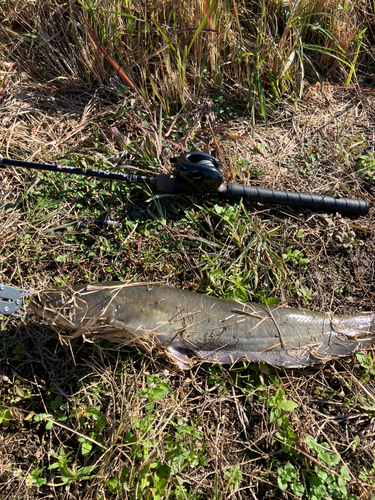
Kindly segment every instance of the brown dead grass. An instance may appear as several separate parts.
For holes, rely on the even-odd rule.
[[[269,187],[319,193],[330,189],[347,196],[363,196],[372,201],[371,185],[357,179],[353,169],[354,155],[348,154],[355,138],[364,137],[364,148],[372,145],[373,97],[328,89],[322,92],[312,86],[296,108],[288,102],[271,114],[268,129],[259,121],[252,137],[256,144],[264,143],[265,149],[260,153],[254,149],[250,140],[229,138],[235,136],[251,138],[251,126],[244,117],[228,121],[214,111],[214,103],[207,97],[205,106],[228,169],[228,177],[239,182],[252,182]],[[227,498],[264,498],[267,494],[281,499],[274,486],[276,475],[270,470],[274,463],[281,465],[266,408],[256,395],[247,399],[227,380],[227,391],[207,386],[207,372],[202,369],[187,376],[173,375],[172,388],[184,395],[178,408],[179,414],[205,421],[205,443],[208,448],[209,466],[191,471],[183,477],[186,483],[203,490],[207,498],[212,498],[212,484],[217,473],[224,491],[223,475],[232,465],[239,464],[244,478],[236,494]],[[3,154],[41,161],[55,161],[67,151],[82,151],[80,144],[97,133],[108,146],[112,161],[122,153],[114,143],[108,126],[103,125],[107,116],[115,116],[115,124],[128,140],[138,141],[146,146],[150,140],[128,118],[114,97],[118,95],[114,87],[102,87],[95,95],[51,94],[44,85],[31,82],[25,73],[13,74],[0,110]],[[307,235],[300,247],[311,262],[306,270],[300,269],[291,281],[297,279],[313,292],[309,309],[347,313],[371,309],[374,303],[373,224],[373,207],[368,216],[353,220],[334,219],[335,229],[349,223],[364,245],[349,249],[339,248],[332,238],[332,228],[323,214],[253,207],[253,218],[264,232],[279,226],[285,227],[282,238],[297,243],[296,232],[302,229]],[[310,454],[303,440],[305,433],[329,443],[332,450],[337,450],[353,476],[351,491],[364,494],[368,487],[355,479],[363,466],[372,464],[372,411],[365,398],[372,397],[372,382],[365,387],[361,383],[355,364],[340,361],[318,371],[292,372],[281,375],[281,383],[289,398],[300,404],[293,414],[293,426],[301,437],[298,447],[309,460]],[[11,167],[4,172],[1,196],[3,201],[1,281],[36,290],[54,284],[54,277],[70,273],[72,281],[83,282],[87,273],[94,273],[101,280],[109,278],[104,269],[112,259],[103,255],[94,272],[91,264],[83,262],[76,269],[49,259],[60,245],[58,237],[46,238],[46,231],[75,219],[74,210],[69,202],[43,224],[37,226],[31,240],[20,254],[17,241],[26,229],[32,227],[21,201],[36,178]],[[124,397],[124,390],[111,367],[113,351],[74,345],[74,359],[69,349],[58,347],[52,333],[28,323],[17,330],[14,337],[27,355],[28,362],[21,367],[11,364],[33,391],[38,380],[48,377],[49,385],[70,400],[77,390],[69,386],[69,371],[78,365],[85,379],[92,381],[96,373],[89,370],[89,363],[111,380],[113,394],[108,404],[113,421],[123,412],[115,402]],[[3,444],[7,450],[6,464],[31,470],[30,461],[38,451],[44,458],[48,447],[40,443],[50,439],[39,426],[37,442],[26,440],[30,432],[35,435],[31,422],[25,420],[30,410],[18,412],[19,420],[13,421],[3,435]],[[140,279],[159,279],[187,287],[206,278],[199,264],[202,250],[185,248],[185,259],[178,261],[180,278],[170,272],[168,259],[138,274]],[[142,372],[161,373],[160,362],[137,354],[134,361],[137,372],[127,378],[126,387],[133,387],[133,394],[146,383],[137,375]],[[213,140],[196,110],[191,112],[195,119],[194,143],[201,148],[212,148]],[[10,474],[3,469],[2,486],[6,498],[15,498],[15,484]],[[306,164],[307,153],[303,148],[305,137],[312,137],[308,148],[321,151],[321,158],[314,165]],[[161,418],[159,425],[172,418],[176,409],[167,402],[160,404]],[[79,485],[73,487],[75,498],[88,498],[95,494],[96,487],[93,483],[85,493]],[[38,248],[37,271],[29,275],[28,266],[38,240],[43,245]],[[68,443],[71,437],[68,431],[57,427],[51,440]],[[169,234],[177,240],[187,234],[184,229],[167,222]],[[122,459],[113,454],[109,462],[111,472],[121,468]],[[236,168],[236,158],[249,158],[248,172]],[[230,244],[222,256],[222,262],[231,260],[233,252]],[[252,178],[250,167],[264,171],[264,176]],[[354,436],[360,436],[361,446],[353,453]],[[11,370],[5,369],[4,374],[18,384]],[[56,491],[55,498],[68,498],[70,494]],[[288,304],[298,304],[298,298],[293,292]],[[40,387],[41,399],[49,403],[44,389]],[[35,491],[29,493],[29,498],[43,498]],[[143,409],[134,408],[132,415],[142,415]],[[208,236],[191,233],[193,240]],[[28,366],[32,366],[37,378],[31,377]],[[17,325],[14,320],[7,323],[7,329]],[[306,168],[313,170],[314,175],[305,175]],[[16,443],[20,443],[26,452],[21,452]],[[337,293],[343,286],[348,292]],[[292,157],[292,163],[282,164]],[[251,450],[263,450],[261,455]]]

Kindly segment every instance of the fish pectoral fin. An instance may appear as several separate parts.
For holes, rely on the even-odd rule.
[[[176,363],[181,369],[186,370],[192,368],[193,364],[192,360],[187,356],[186,351],[185,349],[181,348],[175,348],[171,346],[168,346],[167,350],[172,357],[173,359]]]

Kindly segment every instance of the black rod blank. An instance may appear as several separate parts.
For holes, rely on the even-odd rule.
[[[124,181],[129,183],[140,182],[154,183],[155,182],[154,178],[139,176],[131,174],[127,174],[82,168],[62,165],[58,165],[42,163],[30,162],[8,159],[0,157],[0,164],[34,169],[54,172],[79,175],[103,178],[107,180],[111,180]]]

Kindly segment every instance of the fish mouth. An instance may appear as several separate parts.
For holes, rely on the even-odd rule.
[[[65,328],[72,329],[76,329],[77,325],[67,320],[63,312],[58,311],[45,305],[38,303],[33,299],[30,303],[29,307],[33,313],[37,315],[40,319],[49,324],[53,326],[59,326]]]
[[[30,310],[43,320],[50,323],[54,326],[60,326],[69,329],[75,329],[79,328],[82,319],[76,314],[77,310],[76,305],[75,294],[66,289],[51,289],[49,290],[43,290],[35,294],[29,304]]]

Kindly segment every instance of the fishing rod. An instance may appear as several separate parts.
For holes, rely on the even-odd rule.
[[[336,198],[329,196],[269,189],[232,183],[223,183],[223,167],[220,160],[208,154],[200,152],[188,152],[170,160],[175,166],[174,175],[160,174],[154,177],[143,176],[68,166],[20,161],[0,157],[0,166],[12,166],[70,174],[81,175],[125,182],[129,184],[138,183],[145,183],[155,186],[158,192],[178,194],[184,193],[217,194],[228,199],[277,205],[297,206],[312,209],[359,215],[367,215],[371,204],[366,200],[361,200],[346,198]]]

